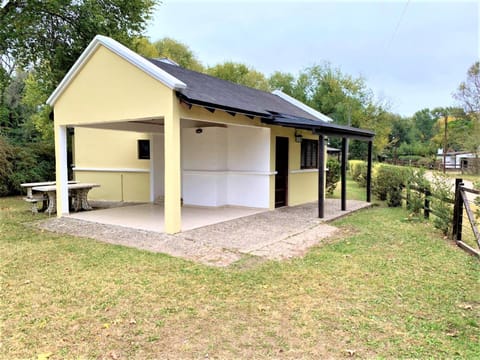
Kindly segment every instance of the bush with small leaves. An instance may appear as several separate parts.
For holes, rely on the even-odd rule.
[[[402,194],[402,189],[405,185],[408,176],[409,168],[385,164],[376,164],[373,179],[373,192],[379,200],[386,201],[389,207],[396,207],[401,206]]]
[[[365,161],[359,160],[350,160],[348,163],[350,176],[351,176],[354,181],[357,182],[360,186],[364,187],[366,186],[367,168],[367,164]]]
[[[406,206],[409,211],[411,211],[411,214],[416,216],[420,214],[423,209],[424,205],[424,195],[426,190],[430,190],[430,184],[425,177],[425,171],[422,169],[417,169],[411,168],[408,173],[405,185],[406,186],[407,200]]]
[[[328,170],[326,174],[326,190],[327,194],[332,195],[334,191],[336,188],[337,184],[340,179],[340,165],[339,161],[333,159],[329,159],[327,162],[327,168]]]
[[[14,153],[13,148],[0,134],[0,196],[8,195],[9,191],[9,185],[8,187],[9,180],[13,173],[13,163],[12,158]]]
[[[431,199],[431,204],[432,214],[434,215],[433,222],[434,226],[442,231],[445,236],[451,231],[453,215],[453,208],[454,190],[451,182],[449,178],[445,176],[435,174],[431,183],[432,193],[433,195]]]

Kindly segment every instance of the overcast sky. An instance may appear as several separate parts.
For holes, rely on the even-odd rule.
[[[422,1],[418,0],[384,1],[257,1],[245,0],[233,2],[215,1],[203,1],[163,0],[163,4],[158,7],[147,33],[152,41],[168,36],[187,44],[204,65],[213,65],[228,60],[245,63],[268,76],[275,71],[290,72],[296,75],[303,68],[326,61],[350,75],[364,77],[368,85],[378,97],[387,99],[391,104],[391,111],[407,116],[422,108],[454,105],[452,94],[465,77],[468,67],[479,59],[479,27],[480,7],[478,1]]]

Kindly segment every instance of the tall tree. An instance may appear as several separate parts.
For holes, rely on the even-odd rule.
[[[474,152],[478,155],[480,148],[480,61],[476,61],[468,70],[466,80],[460,83],[456,93],[454,93],[454,97],[460,104],[464,110],[468,119],[471,124],[471,128],[467,138],[466,137],[465,142],[470,151]]]
[[[0,10],[0,115],[6,111],[5,94],[9,81],[4,80],[6,73],[10,80],[15,69],[35,70],[35,79],[41,91],[36,97],[38,101],[37,106],[44,118],[44,122],[48,122],[44,115],[49,113],[48,109],[42,109],[47,98],[95,35],[100,34],[109,36],[131,47],[135,45],[134,41],[144,30],[152,14],[156,0],[134,0],[130,1],[120,0],[103,1],[91,0],[70,0],[54,1],[32,0],[10,0]]]
[[[191,49],[186,45],[178,41],[171,38],[166,37],[157,41],[153,44],[157,50],[159,57],[165,57],[170,59],[174,61],[183,67],[192,70],[202,72],[204,71],[204,68]]]
[[[262,73],[244,64],[228,61],[208,68],[206,72],[210,75],[229,81],[239,84],[266,91],[270,91],[270,87],[267,79]]]
[[[360,77],[356,78],[343,73],[327,62],[319,65],[315,65],[302,71],[298,77],[293,83],[292,91],[295,97],[321,112],[333,118],[337,124],[348,125],[370,129],[376,132],[374,144],[374,152],[379,155],[387,145],[391,120],[386,105],[375,99],[373,93],[367,86],[364,79]],[[367,150],[366,143],[352,142],[350,156],[364,158]],[[278,76],[276,80],[289,80],[287,76],[282,78]],[[331,145],[338,146],[337,141],[333,140]]]
[[[132,1],[116,0],[107,1],[85,0],[70,0],[54,1],[32,0],[17,0],[8,2],[0,11],[0,55],[10,55],[23,66],[33,66],[38,70],[42,77],[48,77],[52,83],[51,88],[57,84],[95,35],[100,34],[109,36],[127,45],[132,45],[133,39],[144,31],[147,23],[151,16],[155,4],[155,0],[136,0]]]
[[[466,113],[475,113],[480,114],[480,61],[477,61],[468,69],[467,74],[467,78],[465,81],[461,82],[455,94],[454,93],[454,98],[459,101],[461,105],[464,109]]]
[[[411,140],[417,140],[421,142],[427,142],[431,139],[434,134],[434,127],[438,119],[438,117],[433,114],[429,109],[422,109],[422,110],[415,112],[412,117],[413,135],[416,138]]]

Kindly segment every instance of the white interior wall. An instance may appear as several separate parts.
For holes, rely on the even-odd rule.
[[[203,127],[201,132],[194,128],[182,128],[182,185],[183,183],[182,194],[185,204],[204,206],[217,206],[232,205],[265,208],[269,208],[269,186],[270,136],[269,129],[234,126],[226,127]]]
[[[153,174],[153,178],[151,182],[153,185],[153,196],[152,201],[156,200],[159,197],[164,197],[164,163],[165,165],[164,156],[164,134],[155,134],[151,136],[150,147],[152,167],[151,170],[151,174]]]
[[[270,130],[263,128],[243,127],[237,126],[228,128],[228,168],[230,171],[227,184],[228,204],[231,205],[267,208],[269,207],[269,189],[270,183],[269,179],[270,163]]]

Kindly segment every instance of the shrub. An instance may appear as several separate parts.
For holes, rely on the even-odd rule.
[[[366,185],[367,168],[367,164],[365,161],[359,160],[350,160],[348,163],[349,167],[349,171],[350,175],[354,181],[358,183],[360,186],[365,187]]]
[[[405,185],[406,185],[407,197],[408,200],[406,205],[407,209],[411,211],[412,215],[419,215],[423,209],[424,205],[424,190],[426,189],[430,190],[430,186],[429,182],[425,178],[425,171],[422,169],[415,169],[411,168],[413,169],[409,169]]]
[[[13,153],[13,147],[0,135],[0,196],[8,195],[9,191],[9,180],[13,173],[13,163],[12,159]]]
[[[444,235],[447,235],[451,230],[453,215],[453,205],[451,202],[454,198],[454,191],[451,182],[447,177],[439,175],[435,175],[431,184],[432,192],[436,196],[431,198],[430,207],[434,216],[433,222],[434,226],[442,231]]]
[[[393,207],[401,206],[401,201],[402,187],[405,186],[406,180],[408,176],[408,168],[384,164],[378,164],[375,168],[373,179],[373,192],[379,200],[386,201],[388,206]]]
[[[399,158],[399,160],[415,162],[419,161],[422,157],[418,155],[400,155]]]
[[[327,162],[327,166],[328,170],[326,174],[326,190],[327,194],[332,195],[336,187],[338,182],[340,179],[340,165],[339,161],[333,159],[329,159]]]
[[[0,137],[0,196],[13,195],[20,194],[22,190],[20,184],[26,182],[33,182],[49,180],[55,177],[55,163],[54,148],[53,144],[43,142],[27,143],[19,145],[13,145],[8,143],[5,139]]]

